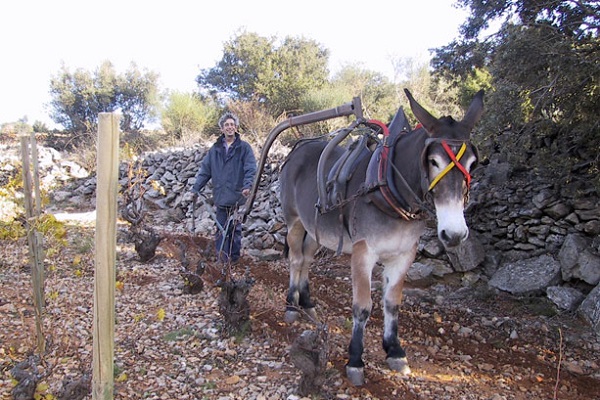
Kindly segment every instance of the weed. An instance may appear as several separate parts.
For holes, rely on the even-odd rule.
[[[190,327],[184,327],[180,329],[175,331],[173,331],[168,333],[163,336],[163,340],[167,341],[168,342],[182,340],[186,339],[186,338],[195,336],[197,332],[193,329]]]
[[[208,381],[202,385],[202,388],[206,390],[213,390],[217,388],[217,384],[213,381]]]
[[[529,298],[522,298],[523,305],[526,310],[536,315],[548,317],[552,317],[557,316],[558,312],[554,304],[548,298],[542,297],[533,297]]]

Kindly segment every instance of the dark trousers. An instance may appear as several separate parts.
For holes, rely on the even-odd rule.
[[[230,262],[237,262],[240,256],[242,233],[242,225],[240,221],[234,221],[233,215],[235,211],[235,207],[217,207],[216,212],[216,216],[218,224],[215,244],[216,246],[217,260],[225,263]]]

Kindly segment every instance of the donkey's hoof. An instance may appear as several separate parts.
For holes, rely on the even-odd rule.
[[[364,372],[364,368],[360,367],[352,367],[346,366],[346,371],[347,377],[351,383],[355,386],[362,386],[365,382]]]
[[[403,358],[387,358],[387,362],[389,367],[391,370],[396,371],[403,375],[407,375],[411,374],[411,370],[408,364],[407,358],[405,357],[401,357]]]
[[[284,317],[284,322],[288,324],[291,324],[295,322],[299,319],[300,313],[297,311],[290,310],[286,310]]]

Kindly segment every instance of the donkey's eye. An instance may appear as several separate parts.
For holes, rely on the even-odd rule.
[[[430,158],[429,161],[429,163],[432,167],[437,168],[439,167],[439,165],[437,161],[433,158]]]
[[[476,158],[472,157],[468,159],[467,159],[465,163],[463,164],[466,170],[469,171],[475,166],[477,162]]]

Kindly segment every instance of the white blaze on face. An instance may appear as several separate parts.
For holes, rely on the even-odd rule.
[[[461,193],[450,199],[445,199],[441,201],[434,201],[435,203],[437,222],[437,232],[439,238],[446,247],[455,247],[467,238],[469,231],[464,216],[464,198]],[[428,162],[430,177],[437,177],[447,167],[449,160],[445,156],[443,157],[437,154],[434,154],[429,157]],[[466,160],[462,160],[468,172],[476,157],[472,156]],[[441,177],[442,181],[447,177]]]
[[[459,244],[467,238],[469,231],[464,217],[463,206],[463,199],[458,200],[454,200],[440,204],[436,204],[437,230],[438,236],[445,246],[453,247]]]

